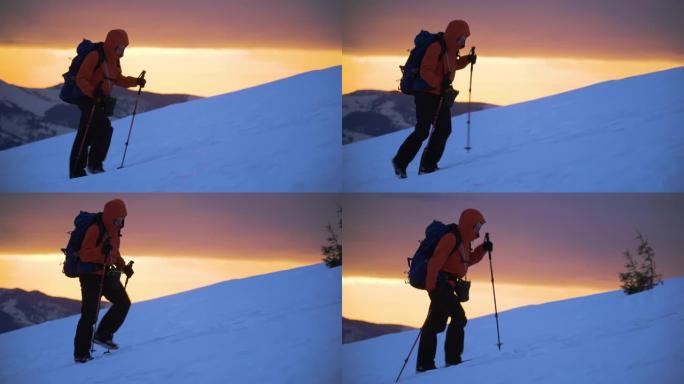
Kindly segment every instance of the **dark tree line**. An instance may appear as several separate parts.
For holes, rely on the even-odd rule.
[[[638,231],[636,238],[639,243],[636,253],[636,257],[633,256],[627,248],[624,253],[626,272],[619,273],[619,278],[622,283],[621,287],[626,294],[631,294],[651,289],[656,285],[662,283],[661,275],[657,274],[655,262],[655,253],[645,237]]]
[[[333,268],[342,265],[342,244],[341,240],[342,224],[342,210],[341,206],[338,206],[337,215],[338,213],[338,222],[336,228],[331,224],[327,224],[326,229],[328,234],[326,240],[328,244],[321,247],[321,251],[323,256],[323,260],[328,267]]]

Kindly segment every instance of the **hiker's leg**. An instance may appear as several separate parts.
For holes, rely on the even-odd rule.
[[[108,340],[112,338],[114,333],[118,330],[123,323],[131,305],[130,300],[119,279],[112,276],[108,276],[103,287],[103,294],[112,304],[100,323],[97,332],[98,336],[103,339]]]
[[[446,338],[444,347],[446,364],[457,364],[461,362],[461,356],[463,352],[464,344],[464,328],[467,323],[467,319],[463,308],[457,297],[452,295],[454,301],[449,305],[452,309],[450,314],[451,320],[447,330]]]
[[[435,129],[429,140],[421,159],[421,166],[426,169],[435,169],[444,152],[446,143],[452,131],[450,108],[443,104],[440,109],[438,118],[436,122]]]
[[[88,159],[88,167],[95,169],[99,169],[103,168],[103,162],[105,159],[110,146],[113,130],[109,118],[106,116],[103,108],[96,108],[96,112],[94,118],[94,134],[92,142],[92,147]]]
[[[74,340],[74,356],[83,356],[89,353],[92,334],[95,322],[97,321],[96,315],[98,300],[99,286],[101,277],[97,275],[89,274],[84,276],[79,277],[81,288],[82,303],[81,310],[81,316],[78,323]]]
[[[416,110],[416,123],[414,131],[408,136],[400,147],[394,159],[399,167],[406,168],[410,162],[414,159],[424,141],[429,137],[431,125],[434,117],[439,100],[439,96],[433,94],[422,92],[415,93],[414,99]]]
[[[70,162],[69,167],[70,171],[70,175],[83,174],[85,168],[91,132],[89,126],[88,126],[92,109],[93,103],[90,99],[86,99],[78,104],[81,114],[79,124],[70,153]],[[86,130],[88,134],[86,137]]]
[[[448,316],[444,295],[441,288],[437,286],[436,291],[432,296],[430,307],[428,316],[423,326],[418,349],[417,368],[422,366],[424,368],[433,367],[437,344],[437,334],[444,331]]]

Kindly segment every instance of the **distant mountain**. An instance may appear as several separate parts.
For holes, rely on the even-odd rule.
[[[343,144],[346,144],[398,131],[416,125],[414,97],[395,91],[360,90],[342,96],[343,132]],[[451,108],[452,116],[456,116],[467,112],[468,102],[458,102]],[[473,102],[471,106],[471,111],[477,111],[497,106],[492,104]]]
[[[80,313],[81,301],[49,296],[39,291],[32,291],[28,292],[21,289],[8,289],[0,288],[0,333],[44,322],[49,320],[53,320]]]
[[[376,337],[387,334],[396,333],[415,329],[411,327],[401,325],[383,324],[379,324],[345,318],[343,316],[342,321],[342,343],[344,344]]]
[[[76,106],[65,103],[59,99],[60,85],[42,89],[36,88],[25,88],[13,85],[0,80],[0,150],[5,149],[65,133],[72,132],[77,128],[80,116],[80,111]],[[158,94],[142,91],[138,107],[138,112],[143,112],[186,101],[197,99],[197,96],[182,94]],[[115,87],[112,95],[118,100],[112,119],[122,118],[131,114],[134,106],[137,90],[132,90]]]

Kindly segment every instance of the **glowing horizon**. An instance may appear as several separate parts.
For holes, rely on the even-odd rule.
[[[426,292],[412,287],[402,279],[361,276],[343,276],[342,281],[342,316],[349,319],[366,321],[374,323],[406,325],[417,328],[421,326],[427,313],[429,302]],[[496,289],[497,305],[499,313],[524,306],[541,304],[615,290],[619,286],[559,286],[536,284],[522,284],[496,280]],[[489,279],[473,279],[469,301],[462,304],[469,319],[494,314],[494,308],[491,284]]]
[[[133,302],[154,299],[230,280],[246,278],[274,272],[282,271],[314,264],[310,262],[293,259],[263,260],[244,258],[222,259],[210,257],[192,258],[181,256],[165,256],[132,255],[124,257],[127,262],[133,259],[135,273],[129,282],[128,292]],[[80,300],[80,287],[77,278],[68,278],[61,273],[61,265],[64,258],[63,254],[51,253],[53,254],[0,254],[0,288],[19,288],[28,291],[37,290],[51,296]],[[122,285],[126,276],[121,276]]]
[[[641,60],[608,60],[589,58],[565,58],[485,56],[479,54],[477,64],[473,67],[472,101],[482,102],[499,105],[507,105],[531,100],[564,92],[602,82],[664,70],[684,65],[684,60],[667,59]],[[399,80],[401,76],[399,66],[404,64],[407,56],[373,55],[358,55],[350,54],[345,51],[342,58],[343,70],[342,94],[369,89],[389,91],[397,90]],[[454,87],[461,92],[457,101],[462,102],[467,101],[470,75],[470,66],[456,72]]]
[[[276,49],[210,48],[129,47],[121,61],[124,75],[137,76],[143,69],[147,71],[145,91],[160,93],[180,93],[206,97],[240,90],[296,75],[305,72],[341,65],[341,50],[310,50],[291,48]],[[62,75],[68,68],[71,60],[75,55],[75,46],[67,49],[44,46],[36,46],[0,45],[0,54],[3,58],[3,66],[0,72],[0,80],[26,88],[43,88],[62,83]]]

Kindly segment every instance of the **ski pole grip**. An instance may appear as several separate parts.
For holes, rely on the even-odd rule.
[[[139,76],[138,78],[141,79],[139,78],[144,78],[146,73],[146,72],[144,69]]]

